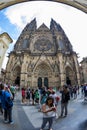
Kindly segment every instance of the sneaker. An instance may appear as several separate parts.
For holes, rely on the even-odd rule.
[[[4,120],[4,123],[8,123],[8,121],[6,120]]]
[[[64,116],[60,115],[59,118],[62,118]]]
[[[41,109],[39,109],[38,112],[41,112]]]
[[[10,124],[14,124],[14,122],[12,121],[10,122],[8,123]]]
[[[66,117],[67,117],[67,115],[63,116]]]

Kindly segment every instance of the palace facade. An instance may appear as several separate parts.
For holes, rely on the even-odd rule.
[[[6,68],[6,77],[5,79],[7,83],[12,83],[19,84],[17,85],[28,87],[26,86],[35,87],[39,87],[39,88],[44,86],[49,87],[59,87],[65,84],[76,85],[76,84],[80,85],[80,79],[79,68],[78,59],[77,55],[75,51],[73,51],[73,48],[69,40],[61,26],[52,19],[51,20],[49,29],[44,23],[39,27],[37,29],[37,24],[36,19],[34,19],[28,24],[26,26],[21,33],[18,39],[15,44],[14,49],[9,55],[9,59]]]

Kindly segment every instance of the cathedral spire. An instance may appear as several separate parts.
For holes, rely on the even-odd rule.
[[[26,44],[29,44],[29,39],[33,32],[35,32],[37,27],[36,22],[36,18],[34,18],[31,22],[27,24],[21,33],[14,47],[14,51],[15,50],[19,47],[17,46],[21,46],[19,45],[20,43],[23,44],[25,47],[25,43],[27,48],[27,46],[30,46]],[[27,35],[29,36],[26,38],[24,38],[26,34]],[[22,40],[21,41],[21,39],[22,39]]]
[[[35,31],[37,27],[36,22],[36,18],[35,18],[29,23],[28,23],[22,32],[27,31]]]
[[[56,23],[51,17],[50,28],[50,30],[53,31],[54,30],[60,32],[58,31],[63,31],[62,26],[61,28],[60,24]]]

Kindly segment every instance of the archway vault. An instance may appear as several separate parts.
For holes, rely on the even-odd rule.
[[[86,13],[87,13],[87,0],[44,0],[45,1],[49,1],[53,2],[51,1],[56,2],[63,3],[74,7]],[[35,1],[39,1],[37,0],[0,0],[0,10],[12,5],[23,2]],[[38,0],[41,1],[42,1],[42,0]]]

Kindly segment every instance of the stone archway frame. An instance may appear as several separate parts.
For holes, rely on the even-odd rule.
[[[51,2],[55,2],[62,3],[68,5],[69,5],[78,9],[86,13],[87,13],[87,0],[51,0]],[[32,1],[30,0],[1,0],[0,3],[0,10],[10,6],[13,5],[20,3],[27,2],[31,1],[30,2]],[[43,1],[47,1],[49,0],[45,0]],[[33,1],[35,0],[31,0]],[[39,0],[41,1],[43,0]]]
[[[37,82],[38,81],[38,79],[40,77],[42,78],[42,85],[44,87],[44,78],[46,78],[47,76],[49,82],[50,82],[49,77],[52,76],[52,70],[51,67],[49,66],[49,64],[43,61],[43,62],[40,62],[36,65],[36,67],[34,68],[33,74],[34,74],[34,76],[36,76],[36,78],[35,78],[35,82]],[[35,73],[35,74],[34,73]],[[38,83],[37,84],[38,84]],[[49,84],[49,83],[48,84]]]
[[[39,58],[38,59],[34,67],[33,72],[36,70],[37,66],[41,65],[43,63],[47,65],[48,66],[49,66],[51,73],[53,70],[49,61],[45,55],[45,59],[43,60],[42,61],[42,56]]]
[[[39,60],[39,62],[35,67],[33,71],[33,72],[37,71],[38,68],[42,69],[41,68],[41,67],[47,69],[52,73],[52,69],[48,63],[44,61],[40,62]]]
[[[13,77],[14,79],[11,80],[15,81],[16,77],[19,76],[21,75],[16,75],[18,74],[14,72],[16,71],[17,73],[17,68],[19,73],[19,67],[20,69],[20,74],[21,72],[21,66],[20,65],[16,65],[13,70]],[[14,75],[14,73],[15,73],[15,74]],[[14,77],[14,76],[15,76],[15,77]]]
[[[65,79],[67,77],[66,73],[66,69],[69,68],[73,76],[73,77],[69,77],[71,81],[72,84],[72,78],[74,83],[75,78],[74,80],[75,77],[74,76],[74,72],[72,67],[69,62],[66,62],[65,69],[64,67],[65,71]],[[70,72],[69,71],[69,73],[70,73]]]
[[[13,72],[18,69],[19,72],[19,67],[21,71],[21,66],[20,65],[16,65],[14,68]]]
[[[68,66],[73,72],[73,70],[69,62],[66,62],[65,66],[65,70]]]

